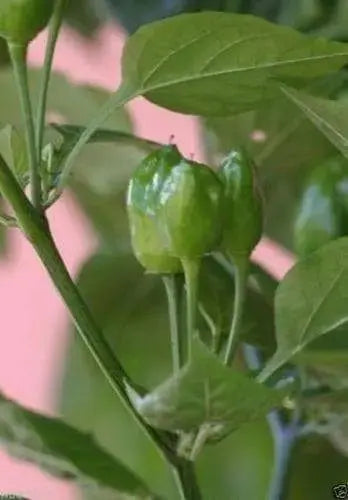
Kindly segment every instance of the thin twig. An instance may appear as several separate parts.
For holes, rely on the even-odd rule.
[[[54,54],[57,40],[62,23],[64,11],[67,1],[68,0],[56,0],[50,26],[43,68],[43,76],[39,96],[37,113],[36,132],[36,147],[38,158],[41,159],[41,155],[43,140],[47,102],[49,84],[51,73]]]

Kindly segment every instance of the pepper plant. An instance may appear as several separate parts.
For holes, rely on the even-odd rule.
[[[244,447],[229,447],[229,457],[207,460],[209,475],[197,474],[203,456],[266,419],[275,444],[266,483],[248,497],[261,499],[312,498],[310,492],[295,492],[293,472],[298,443],[324,434],[343,454],[347,453],[347,361],[348,240],[346,236],[348,164],[346,104],[338,94],[344,88],[348,49],[347,44],[306,35],[252,16],[217,12],[184,14],[144,26],[128,39],[122,58],[122,83],[86,126],[73,116],[67,124],[46,123],[50,85],[63,86],[51,74],[54,50],[68,0],[3,0],[0,7],[0,34],[8,44],[22,115],[22,126],[12,122],[2,129],[0,139],[0,189],[3,205],[1,225],[21,231],[34,248],[71,315],[80,342],[73,345],[67,364],[62,400],[63,420],[49,418],[23,408],[3,395],[0,400],[0,439],[9,451],[35,463],[55,475],[75,481],[89,498],[177,498],[188,500],[207,498],[246,498],[247,485],[241,490],[232,484],[219,487],[210,478],[221,468],[233,476]],[[93,221],[100,234],[101,250],[84,268],[76,286],[54,242],[46,212],[69,186],[88,213],[98,197],[91,187],[97,164],[87,170],[79,167],[84,148],[107,148],[110,144],[123,146],[122,157],[107,153],[108,170],[97,172],[106,192],[104,209]],[[132,135],[123,114],[124,126],[108,126],[117,112],[138,95],[169,110],[201,116],[208,166],[184,157],[174,142],[159,144]],[[315,136],[315,153],[291,184],[286,183],[286,195],[297,188],[299,201],[291,206],[291,224],[271,225],[276,207],[285,207],[274,197],[281,182],[270,160],[277,146],[295,131],[302,135],[306,126],[308,142]],[[264,232],[296,250],[300,259],[279,284],[252,261],[252,253]],[[43,74],[29,77],[26,61],[28,43],[50,22]],[[328,483],[323,498],[343,491]],[[276,162],[285,169],[291,161],[283,154]],[[275,145],[271,127],[282,129]],[[261,130],[263,149],[252,138]],[[112,182],[116,168],[123,181]],[[286,154],[303,163],[289,147]],[[255,445],[253,454],[265,459]],[[348,479],[335,477],[337,484]],[[164,313],[164,296],[169,310]]]

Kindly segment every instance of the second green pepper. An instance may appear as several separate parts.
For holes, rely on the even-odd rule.
[[[160,196],[160,215],[162,232],[166,247],[171,254],[181,259],[196,259],[215,248],[221,236],[221,204],[222,186],[216,175],[208,166],[184,159],[172,169],[163,185]]]
[[[244,258],[249,256],[261,237],[263,224],[262,203],[255,181],[254,166],[244,151],[240,150],[238,151],[232,151],[223,162],[219,170],[219,176],[222,181],[224,187],[223,208],[223,227],[222,250],[235,259]]]

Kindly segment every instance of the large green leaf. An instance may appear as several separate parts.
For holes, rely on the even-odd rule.
[[[180,430],[189,431],[197,429],[204,424],[214,426],[227,426],[231,429],[236,430],[243,424],[262,417],[281,402],[284,397],[284,393],[270,389],[256,382],[241,372],[229,368],[223,365],[218,358],[210,353],[200,342],[196,341],[193,348],[193,359],[176,374],[172,376],[153,391],[144,397],[134,396],[134,402],[140,414],[153,426],[163,429],[176,431]]]
[[[78,431],[57,418],[50,418],[26,409],[0,394],[0,443],[15,457],[34,463],[55,476],[75,481],[89,491],[99,494],[98,498],[104,498],[103,494],[109,493],[107,498],[120,499],[128,495],[132,495],[132,498],[154,498],[149,492],[146,486],[137,476],[108,453],[99,447],[91,435]]]
[[[348,311],[347,307],[348,295],[348,238],[342,238],[326,245],[294,266],[278,287],[275,303],[275,315],[277,346],[277,351],[267,364],[260,375],[260,380],[264,380],[278,368],[302,350],[305,346],[319,337],[347,324],[348,320]]]
[[[140,29],[127,43],[123,59],[123,80],[125,88],[132,89],[135,95],[140,94],[159,105],[184,113],[207,115],[227,115],[251,109],[275,98],[279,82],[300,85],[336,70],[343,66],[348,59],[348,49],[346,45],[319,38],[308,38],[289,28],[276,26],[256,17],[225,13],[205,12],[194,14],[186,14],[150,24]]]
[[[306,115],[321,132],[348,158],[348,106],[347,102],[335,101],[319,98],[291,88],[283,87],[282,90]]]

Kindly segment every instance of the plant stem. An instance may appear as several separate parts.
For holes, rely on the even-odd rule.
[[[229,365],[233,358],[238,345],[243,314],[243,311],[246,293],[247,281],[249,269],[249,258],[244,256],[238,259],[234,259],[235,267],[235,283],[234,308],[233,315],[224,360],[225,365]]]
[[[274,443],[274,464],[269,492],[268,500],[287,500],[289,489],[290,472],[291,468],[290,465],[292,457],[292,453],[297,438],[298,432],[297,422],[295,421],[288,424],[282,424],[276,411],[272,411],[268,416],[268,420],[272,434]]]
[[[125,381],[132,385],[123,367],[108,345],[90,313],[76,286],[70,276],[50,234],[47,222],[44,216],[38,213],[30,203],[17,183],[12,173],[0,155],[0,192],[12,207],[17,219],[19,226],[33,246],[45,267],[68,309],[76,326],[78,332],[100,368],[105,377],[135,421],[152,440],[160,451],[167,459],[172,458],[172,453],[169,447],[167,449],[167,442],[162,435],[149,426],[145,422],[133,407],[126,392]]]
[[[207,312],[203,304],[199,302],[198,307],[199,311],[209,329],[211,333],[211,347],[210,345],[211,350],[214,354],[218,354],[219,349],[220,333],[218,328],[215,323],[211,317]]]
[[[196,325],[197,306],[198,279],[200,264],[199,260],[182,259],[182,263],[185,277],[186,291],[187,317],[187,347],[186,360],[190,361],[192,353],[192,343],[194,338]]]
[[[68,0],[56,0],[50,26],[43,68],[43,77],[39,95],[36,128],[36,147],[38,158],[41,159],[41,154],[45,124],[45,120],[48,90],[54,54],[58,36],[62,23],[64,11],[67,1]]]
[[[202,424],[198,431],[191,450],[190,455],[190,460],[195,461],[198,455],[204,446],[208,437],[209,437],[211,431],[211,427],[210,424]]]
[[[31,193],[31,199],[35,208],[39,211],[41,211],[41,193],[40,178],[38,170],[38,165],[35,146],[35,132],[31,102],[30,97],[26,60],[27,52],[27,46],[13,43],[8,43],[9,52],[13,66],[14,74],[20,99],[25,130],[29,164]]]
[[[191,462],[183,459],[172,465],[174,477],[176,482],[180,497],[180,500],[202,500],[202,496],[198,485],[194,468],[194,464]]]
[[[272,435],[274,446],[274,463],[268,497],[269,500],[287,500],[291,467],[292,453],[298,437],[300,433],[299,424],[300,418],[299,411],[296,409],[290,422],[283,422],[282,416],[280,410],[274,410],[268,414],[267,419]],[[260,370],[263,363],[258,349],[253,346],[245,344],[243,349],[246,362],[249,368],[253,370]]]
[[[180,284],[178,282],[178,277],[175,275],[168,275],[163,275],[163,280],[166,291],[168,303],[169,320],[170,324],[171,347],[173,368],[173,372],[177,373],[183,365],[183,355],[179,327],[180,318],[179,317],[179,309],[178,298],[180,294],[179,291]]]

